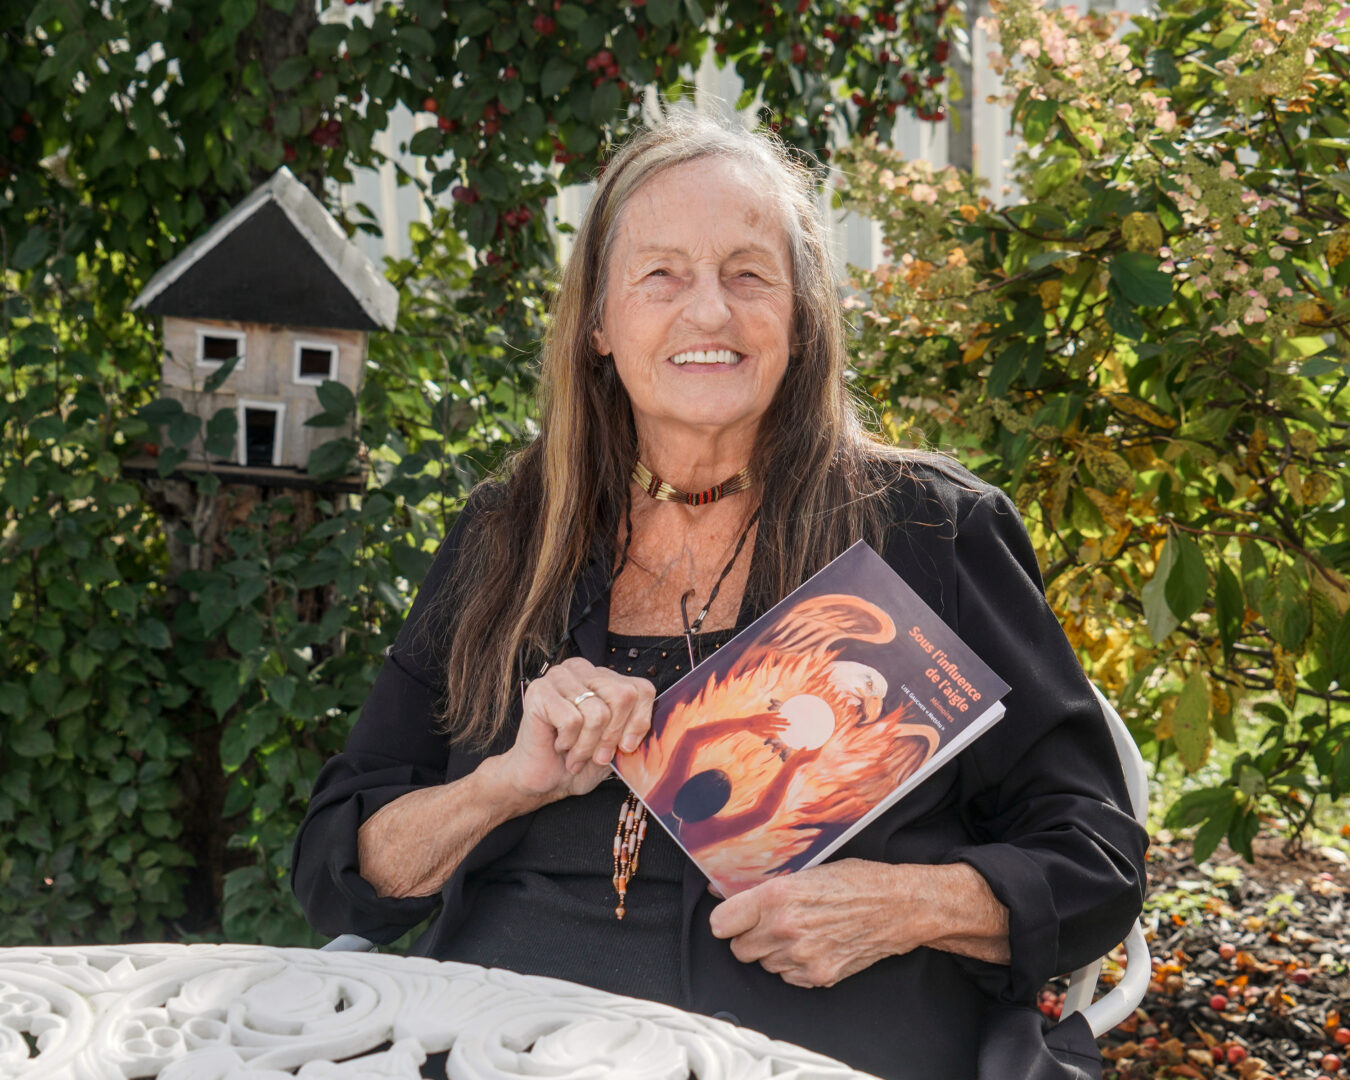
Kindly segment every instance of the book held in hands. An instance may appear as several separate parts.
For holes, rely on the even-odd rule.
[[[770,878],[820,863],[1000,718],[1007,687],[866,543],[859,541],[660,695],[654,707],[651,734],[636,751],[616,756],[615,770],[723,895],[730,896]]]

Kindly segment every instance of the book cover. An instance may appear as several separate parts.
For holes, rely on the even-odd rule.
[[[617,755],[613,768],[724,896],[733,895],[769,878],[819,863],[997,720],[1008,688],[865,542],[859,541],[659,696],[654,707],[651,734],[634,753]]]

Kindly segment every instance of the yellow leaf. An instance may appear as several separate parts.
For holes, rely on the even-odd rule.
[[[1327,257],[1329,265],[1333,268],[1338,266],[1350,256],[1350,225],[1343,225],[1333,234],[1328,244]]]
[[[1296,505],[1302,506],[1304,502],[1303,488],[1298,467],[1295,463],[1289,463],[1282,471],[1282,476]]]
[[[1327,319],[1329,312],[1322,304],[1316,301],[1302,301],[1296,307],[1296,317],[1300,323],[1307,325],[1317,325],[1323,323]]]
[[[1036,288],[1044,310],[1049,311],[1058,307],[1061,297],[1062,286],[1060,279],[1052,279],[1042,283]]]
[[[1174,428],[1177,423],[1176,419],[1160,411],[1150,404],[1123,392],[1105,395],[1111,406],[1119,411],[1143,421],[1153,426],[1168,430]]]
[[[1316,452],[1318,444],[1316,434],[1309,429],[1299,429],[1292,432],[1289,438],[1290,443],[1295,452],[1305,457],[1309,457]]]
[[[1122,456],[1107,448],[1106,440],[1085,440],[1083,446],[1085,460],[1093,475],[1103,487],[1112,488],[1133,487],[1134,473],[1130,465]]]
[[[1275,643],[1274,648],[1274,686],[1285,706],[1291,709],[1295,706],[1297,694],[1297,679],[1294,656]]]
[[[1102,549],[1102,554],[1105,559],[1113,559],[1118,555],[1126,540],[1132,532],[1132,524],[1126,520],[1105,542]]]
[[[967,204],[963,204],[959,209],[959,213],[967,223],[973,223],[978,216],[979,212],[975,206]]]
[[[1122,236],[1129,251],[1156,254],[1162,245],[1163,235],[1161,226],[1156,216],[1141,212],[1133,212],[1125,217],[1122,223]]]
[[[1314,504],[1322,502],[1331,492],[1333,488],[1333,480],[1324,472],[1315,472],[1303,479],[1303,492],[1305,503]]]
[[[986,351],[989,345],[989,338],[979,338],[968,343],[964,349],[962,355],[962,363],[971,363],[980,359]]]
[[[1082,491],[1100,512],[1105,523],[1112,529],[1119,529],[1126,521],[1124,500],[1110,496],[1093,487],[1085,486]]]
[[[1232,710],[1232,700],[1228,689],[1220,682],[1211,679],[1209,686],[1211,714],[1215,716],[1228,716]]]

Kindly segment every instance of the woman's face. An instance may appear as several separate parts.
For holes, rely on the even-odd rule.
[[[639,187],[621,213],[605,289],[602,326],[594,341],[602,354],[610,355],[631,401],[640,440],[647,443],[693,432],[703,435],[754,434],[787,369],[793,312],[793,285],[787,234],[774,201],[763,193],[764,182],[742,164],[710,156],[666,169]]]

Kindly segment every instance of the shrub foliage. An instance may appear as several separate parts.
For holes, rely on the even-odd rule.
[[[44,0],[0,10],[0,608],[6,628],[0,666],[0,913],[5,943],[209,936],[295,944],[311,940],[284,882],[291,838],[320,762],[340,745],[379,665],[381,650],[466,489],[521,435],[554,240],[544,211],[557,187],[590,176],[609,143],[631,127],[651,91],[677,95],[681,73],[711,47],[719,63],[733,63],[785,139],[825,154],[831,128],[888,130],[898,107],[936,115],[951,19],[944,3],[888,6],[688,0],[335,4],[326,13],[307,0],[131,0],[106,6]],[[128,311],[147,278],[283,163],[316,192],[384,159],[378,139],[399,104],[420,114],[409,150],[426,168],[399,178],[427,201],[427,223],[413,226],[412,257],[385,267],[401,294],[399,333],[375,335],[359,400],[337,383],[321,388],[325,422],[337,426],[359,406],[361,441],[333,439],[316,450],[308,469],[321,491],[275,492],[175,474],[195,436],[227,454],[235,437],[229,415],[201,419],[156,396],[161,353],[156,328]],[[365,445],[370,482],[356,499],[321,488],[348,470]],[[379,230],[367,207],[333,208],[351,229]],[[136,480],[123,463],[155,450],[158,475]]]
[[[1024,0],[1002,0],[989,24],[1021,148],[1010,167],[1018,198],[999,203],[966,173],[907,161],[869,141],[847,153],[842,200],[879,220],[891,257],[874,272],[857,274],[862,369],[896,431],[969,452],[988,477],[1015,494],[1038,543],[1053,603],[1095,679],[1121,706],[1141,743],[1196,770],[1205,762],[1214,737],[1234,742],[1241,722],[1260,725],[1256,749],[1234,754],[1230,775],[1185,794],[1169,811],[1172,825],[1198,825],[1197,854],[1204,857],[1223,837],[1246,854],[1263,816],[1282,816],[1296,839],[1318,808],[1350,791],[1350,551],[1347,536],[1350,325],[1350,53],[1345,8],[1318,3],[1173,1],[1121,34],[1117,19]]]

